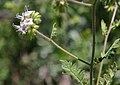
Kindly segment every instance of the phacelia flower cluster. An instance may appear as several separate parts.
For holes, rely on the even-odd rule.
[[[21,14],[23,15],[16,14],[16,18],[19,19],[20,19],[20,25],[17,25],[13,24],[13,25],[17,30],[19,33],[24,34],[29,34],[34,33],[34,29],[35,29],[39,28],[38,24],[41,22],[41,18],[40,20],[41,16],[38,12],[32,11],[30,11],[26,10],[26,11]]]

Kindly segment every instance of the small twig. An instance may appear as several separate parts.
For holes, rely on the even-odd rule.
[[[106,48],[109,35],[112,29],[112,25],[114,21],[116,13],[118,8],[118,5],[115,1],[115,6],[114,10],[111,21],[109,27],[107,34],[105,37],[103,51],[104,54],[106,49]],[[103,63],[104,59],[100,64],[99,73],[98,72],[98,77],[96,85],[100,84],[99,83],[99,81],[102,69],[103,65]]]
[[[34,31],[45,39],[52,43],[54,45],[58,48],[64,52],[69,55],[82,62],[90,66],[91,65],[87,62],[79,58],[66,50],[60,46],[50,38],[46,36],[40,32],[36,30],[34,30]]]
[[[92,4],[81,2],[80,2],[76,0],[68,0],[68,1],[81,5],[91,7],[92,5]]]

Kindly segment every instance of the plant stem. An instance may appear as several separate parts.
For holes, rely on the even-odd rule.
[[[109,35],[112,29],[112,25],[114,21],[116,13],[118,8],[118,5],[115,1],[115,6],[114,10],[111,21],[109,27],[107,34],[105,37],[103,51],[104,54],[106,49],[106,48]],[[98,77],[96,85],[100,84],[99,83],[99,81],[102,69],[104,60],[100,63],[99,74],[98,72]]]
[[[69,55],[82,62],[90,66],[91,65],[87,62],[79,58],[66,50],[60,46],[50,38],[46,36],[40,32],[36,30],[34,30],[34,31],[45,39],[50,42],[58,48],[64,52]]]
[[[93,67],[94,63],[95,51],[95,41],[96,27],[96,12],[97,0],[95,0],[94,4],[93,2],[92,13],[92,27],[93,35],[93,39],[92,52],[92,56],[90,70],[90,85],[93,85]]]
[[[92,5],[92,4],[81,2],[80,2],[76,0],[68,0],[68,1],[81,5],[91,7]]]

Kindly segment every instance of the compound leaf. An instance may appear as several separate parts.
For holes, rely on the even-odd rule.
[[[62,70],[63,68],[65,72],[69,75],[70,75],[80,83],[83,85],[83,82],[82,82],[84,78],[84,72],[79,68],[81,67],[78,67],[75,63],[73,64],[72,62],[64,60],[60,60],[62,64]]]

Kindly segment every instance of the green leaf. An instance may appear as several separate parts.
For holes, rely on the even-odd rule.
[[[116,54],[116,50],[120,47],[120,38],[114,41],[114,42],[105,54],[103,53],[101,53],[101,57],[97,59],[95,57],[95,63],[99,63],[100,62],[104,59],[106,58],[111,59],[111,57],[112,57]]]
[[[115,6],[113,5],[107,5],[104,7],[108,10],[106,11],[113,11]]]
[[[101,20],[101,24],[102,34],[105,35],[107,34],[107,27],[105,22],[103,21],[105,20]]]
[[[115,6],[114,7],[114,2],[115,4],[116,0],[99,0],[104,4],[104,8],[107,9],[108,12],[112,12],[113,11]]]
[[[120,26],[120,20],[115,20],[112,25],[112,29],[114,30],[118,27]]]
[[[56,23],[54,23],[53,26],[50,38],[52,38],[56,36],[57,32],[57,28],[55,27]]]
[[[103,75],[103,79],[101,76],[100,81],[99,83],[101,84],[99,85],[110,85],[112,81],[113,76],[114,77],[118,67],[117,66],[117,65],[114,61],[113,64],[110,66],[109,67]],[[105,84],[105,83],[106,83],[107,84]]]
[[[80,83],[83,84],[83,82],[82,82],[84,78],[84,72],[79,68],[81,67],[78,67],[75,63],[73,64],[72,62],[64,60],[60,60],[62,64],[62,67],[68,75],[70,75]]]
[[[114,73],[112,69],[107,70],[109,71],[109,74],[111,78],[114,76]]]
[[[116,40],[115,40],[111,47],[109,49],[106,53],[104,57],[106,58],[107,57],[111,57],[111,54],[114,55],[116,54],[116,49],[120,47],[120,38]]]
[[[105,82],[109,82],[110,83],[112,81],[110,76],[107,74],[105,74],[103,75]]]
[[[102,52],[101,55],[102,59],[105,55],[105,53]]]

